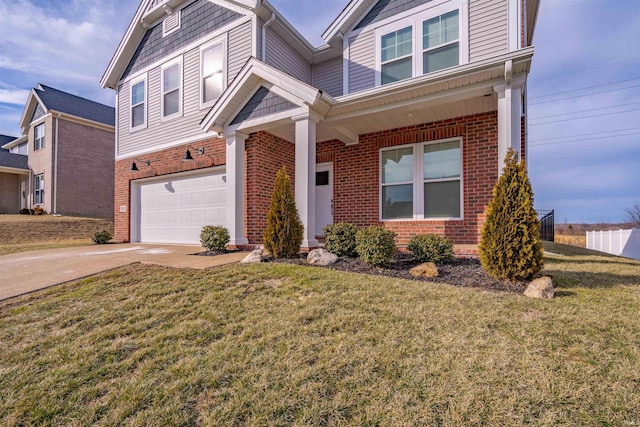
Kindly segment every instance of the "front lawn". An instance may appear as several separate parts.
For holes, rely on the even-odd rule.
[[[0,425],[90,425],[399,425],[633,425],[640,422],[640,263],[618,258],[560,255],[547,257],[547,270],[561,288],[555,301],[532,300],[516,294],[479,291],[429,283],[282,264],[238,265],[199,271],[135,265],[20,298],[0,303]]]

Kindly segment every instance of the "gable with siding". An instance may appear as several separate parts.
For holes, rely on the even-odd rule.
[[[196,40],[230,23],[243,17],[241,14],[205,0],[198,0],[182,9],[181,28],[173,33],[163,37],[163,26],[161,22],[146,32],[121,78],[124,79],[129,75],[181,49]]]
[[[355,28],[357,30],[372,24],[401,13],[426,3],[432,0],[380,0],[365,16]]]
[[[245,121],[293,109],[297,107],[295,104],[280,96],[272,92],[262,85],[233,120],[230,125],[240,124]]]

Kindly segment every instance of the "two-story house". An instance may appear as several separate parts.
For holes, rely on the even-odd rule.
[[[21,181],[21,208],[41,207],[46,213],[99,217],[113,217],[115,108],[111,107],[40,84],[30,92],[20,122],[23,136],[4,145],[5,149],[28,156],[28,176]]]
[[[322,36],[327,43],[319,48],[311,45],[267,0],[143,0],[100,83],[117,91],[115,223],[116,239],[124,241],[197,243],[201,226],[220,223],[229,229],[232,246],[261,245],[275,173],[284,164],[293,180],[297,206],[305,229],[303,247],[315,247],[323,225],[344,220],[360,226],[381,224],[397,233],[401,244],[417,233],[435,233],[449,237],[456,244],[477,244],[491,193],[509,146],[526,155],[525,85],[533,54],[532,40],[539,0],[351,0]]]

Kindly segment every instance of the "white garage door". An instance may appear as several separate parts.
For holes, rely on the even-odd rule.
[[[199,235],[203,225],[219,225],[226,226],[226,186],[224,172],[210,172],[202,174],[183,176],[185,175],[166,176],[161,179],[139,184],[139,238],[140,242],[165,243],[200,244]]]

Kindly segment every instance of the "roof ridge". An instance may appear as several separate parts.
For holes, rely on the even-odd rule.
[[[66,95],[70,96],[86,101],[102,106],[113,109],[115,109],[115,108],[97,101],[77,95],[68,92],[49,86],[39,83],[38,86],[43,87],[42,91],[45,92],[47,88],[48,89],[62,93]],[[33,90],[39,91],[38,87],[37,87]]]

